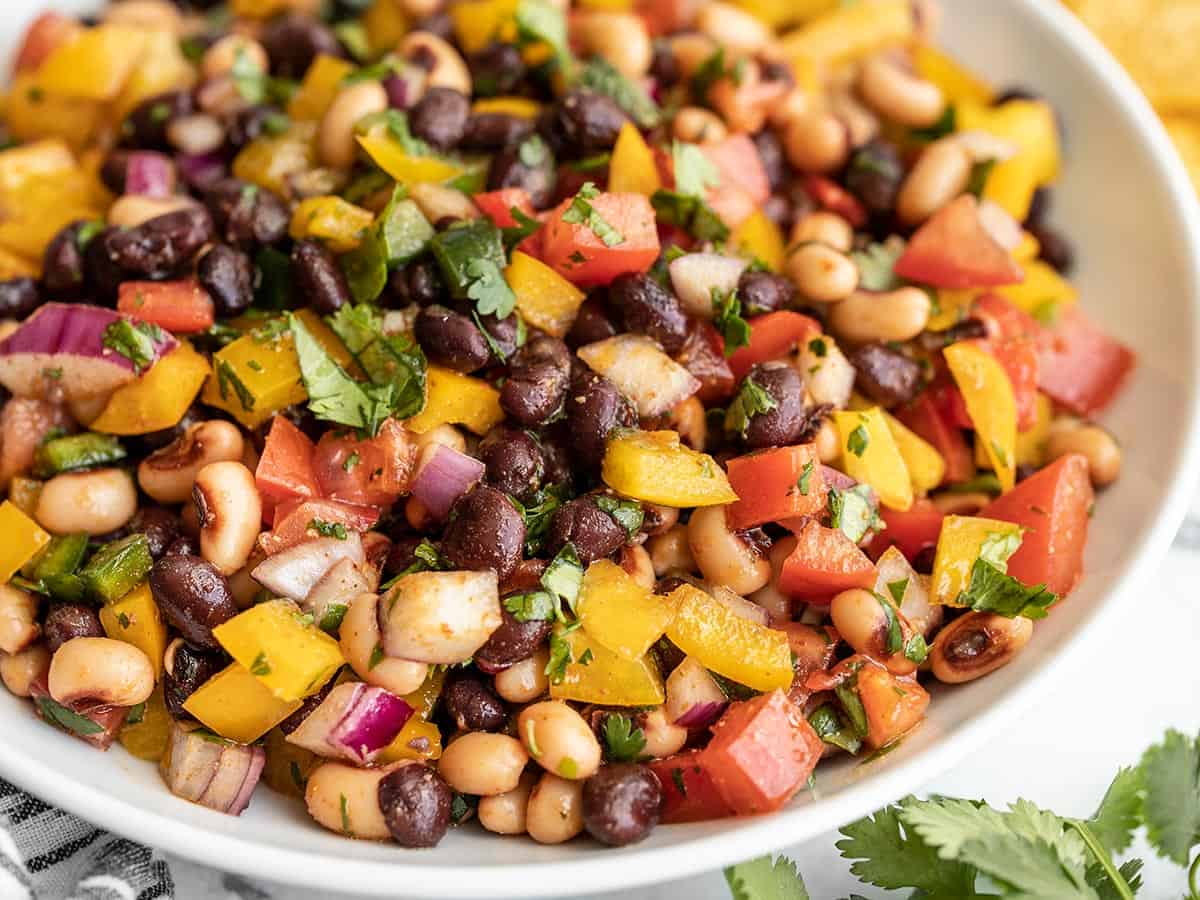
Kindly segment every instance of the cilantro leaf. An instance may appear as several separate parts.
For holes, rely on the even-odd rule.
[[[957,127],[957,119],[956,108],[952,103],[947,105],[939,121],[925,128],[914,129],[909,133],[914,140],[923,143],[931,143],[956,131]]]
[[[574,546],[571,542],[566,542],[547,566],[540,579],[541,586],[554,598],[556,610],[562,608],[558,605],[565,602],[568,609],[574,614],[584,575],[584,570]]]
[[[579,75],[578,83],[610,98],[633,119],[640,128],[652,129],[662,121],[662,111],[659,107],[640,86],[631,81],[602,57],[595,57],[586,64]]]
[[[981,198],[988,179],[997,162],[994,158],[977,162],[972,166],[969,176],[966,191],[976,197]]]
[[[724,424],[725,431],[735,433],[744,438],[747,432],[751,418],[755,415],[769,412],[777,408],[778,404],[772,395],[756,382],[749,374],[743,381],[741,388],[730,404],[726,413]]]
[[[870,436],[865,424],[860,424],[850,433],[847,439],[847,450],[852,453],[857,457],[861,458],[870,444]]]
[[[552,485],[537,492],[525,503],[515,503],[523,518],[526,529],[525,551],[527,556],[534,557],[540,552],[554,512],[563,504],[568,495],[565,485]]]
[[[905,249],[902,241],[891,241],[883,243],[871,243],[863,250],[853,251],[850,255],[860,272],[860,286],[863,290],[884,292],[900,287],[901,281],[894,273],[894,265]]]
[[[40,696],[35,699],[43,719],[64,730],[84,737],[102,732],[104,728],[94,721],[58,703],[48,696]]]
[[[430,242],[430,248],[454,297],[458,299],[470,299],[475,301],[477,311],[482,315],[493,313],[499,318],[508,317],[515,305],[515,296],[503,277],[502,271],[507,262],[500,230],[489,219],[478,219],[471,222],[455,225],[435,235]]]
[[[542,227],[542,223],[536,219],[529,216],[515,206],[510,206],[510,214],[517,225],[501,229],[503,244],[508,254],[528,237],[535,233]]]
[[[724,340],[724,355],[729,357],[740,347],[749,346],[751,334],[750,324],[742,317],[742,305],[736,288],[722,294],[715,286],[712,290],[712,301],[714,313],[713,324]]]
[[[744,77],[746,64],[745,58],[739,57],[732,64],[726,65],[726,52],[724,48],[719,48],[702,62],[691,79],[691,90],[698,100],[705,101],[710,90],[717,82],[727,77],[736,85],[740,85]]]
[[[1143,755],[1140,766],[1144,788],[1143,815],[1146,824],[1148,841],[1162,855],[1181,865],[1186,865],[1191,848],[1200,841],[1200,741],[1173,729],[1168,731],[1161,742],[1150,747]]]
[[[571,644],[567,636],[579,628],[581,623],[577,621],[558,628],[550,634],[549,645],[549,658],[544,671],[552,684],[561,684],[565,678],[567,667],[573,662]]]
[[[851,754],[856,754],[861,747],[861,740],[853,729],[843,721],[833,704],[824,704],[810,714],[808,720],[813,729],[823,742],[842,749]]]
[[[555,598],[545,591],[541,590],[510,595],[503,600],[504,607],[518,622],[523,623],[531,621],[549,621],[555,618],[558,607]]]
[[[603,732],[606,748],[606,754],[609,759],[616,762],[634,762],[641,758],[646,745],[645,735],[642,729],[634,727],[631,717],[618,713],[610,713],[604,718]]]
[[[347,529],[343,523],[337,522],[327,522],[318,518],[315,518],[308,523],[308,529],[316,532],[320,537],[333,538],[340,540],[346,540],[348,535]]]
[[[1142,782],[1140,770],[1131,766],[1120,769],[1107,790],[1095,814],[1087,821],[1092,832],[1111,853],[1119,853],[1127,849],[1131,842],[1133,833],[1140,827]]]
[[[369,304],[347,305],[341,307],[327,322],[373,383],[392,387],[395,403],[391,414],[398,418],[407,418],[420,412],[424,408],[427,365],[423,352],[410,335],[384,335],[382,314]]]
[[[991,612],[1009,618],[1020,616],[1032,619],[1044,618],[1047,614],[1046,610],[1059,599],[1055,594],[1047,590],[1044,584],[1028,587],[1021,582],[981,556],[972,566],[970,582],[958,599],[959,604],[968,606],[977,611]]]
[[[308,407],[317,418],[363,430],[372,436],[376,434],[382,422],[390,416],[396,405],[396,385],[364,385],[352,379],[311,334],[300,319],[290,314],[289,320],[303,381],[309,396]]]
[[[132,321],[121,317],[109,324],[102,333],[102,346],[127,359],[133,366],[135,373],[140,373],[151,366],[155,359],[157,344],[166,339],[162,329],[150,323]]]
[[[841,490],[831,487],[829,491],[830,527],[841,530],[854,543],[860,542],[869,530],[879,530],[882,524],[875,505],[873,492],[868,485],[859,484],[845,490]]]
[[[902,630],[895,607],[882,595],[875,593],[874,595],[884,613],[886,624],[886,628],[884,650],[889,654],[899,653],[904,647]]]
[[[710,188],[719,187],[721,183],[720,172],[697,144],[679,141],[672,143],[672,162],[676,191],[686,196],[703,198]]]
[[[607,494],[597,494],[593,499],[596,505],[602,510],[607,513],[620,525],[624,528],[628,539],[632,540],[641,528],[644,520],[644,512],[641,505],[638,501],[621,499]]]
[[[979,552],[979,558],[983,559],[1002,571],[1007,571],[1007,562],[1012,555],[1019,547],[1023,539],[1019,532],[994,532],[986,535]]]
[[[493,314],[502,320],[511,314],[515,306],[516,298],[504,278],[500,267],[493,261],[486,259],[474,259],[467,265],[467,273],[470,279],[466,291],[467,297],[475,301],[477,312],[482,315]]]
[[[562,222],[583,225],[591,231],[608,247],[618,246],[624,242],[624,236],[598,213],[589,201],[596,199],[601,193],[591,181],[584,183],[561,216]]]
[[[813,460],[809,460],[804,466],[797,481],[796,488],[799,494],[808,497],[811,477],[815,468],[815,464]]]
[[[521,0],[517,6],[515,17],[519,40],[523,43],[533,43],[540,42],[550,45],[557,67],[569,77],[574,66],[574,59],[569,48],[567,22],[563,10],[544,0]]]
[[[768,855],[729,867],[724,870],[725,878],[731,892],[732,900],[809,900],[809,895],[794,862],[784,857],[779,857],[774,860]]]
[[[235,394],[243,410],[248,412],[254,410],[256,399],[254,395],[241,379],[232,365],[228,360],[214,360],[214,369],[217,381],[219,395],[223,401],[228,399],[230,389]]]
[[[703,198],[689,195],[673,190],[659,189],[650,197],[658,222],[683,228],[695,238],[701,241],[722,242],[730,236],[729,228]]]

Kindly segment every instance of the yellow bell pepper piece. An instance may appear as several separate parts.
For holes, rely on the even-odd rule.
[[[968,413],[976,430],[976,440],[983,443],[1005,493],[1015,486],[1017,418],[1015,395],[1008,374],[994,356],[970,342],[958,342],[944,349],[943,354],[952,375],[964,398]]]
[[[526,322],[556,337],[563,337],[569,330],[586,295],[555,271],[537,259],[519,251],[514,251],[510,265],[505,270],[505,277],[516,298],[516,308]]]
[[[570,648],[572,662],[567,665],[563,680],[556,684],[551,682],[550,693],[553,698],[580,702],[619,706],[655,706],[665,702],[665,692],[661,676],[652,657],[648,655],[636,660],[629,660],[607,649],[580,629],[563,634],[561,625],[555,629]],[[581,658],[587,664],[580,664]]]
[[[266,758],[263,773],[263,780],[271,789],[283,795],[303,799],[308,777],[315,768],[322,763],[323,759],[310,751],[287,741],[281,730],[273,727],[266,735],[264,743]]]
[[[312,4],[302,4],[294,0],[230,0],[229,7],[232,14],[236,17],[259,19],[267,19],[294,8],[298,8],[311,10]]]
[[[306,198],[295,207],[289,226],[290,236],[297,240],[309,238],[321,241],[334,253],[344,253],[357,247],[375,217],[371,212],[333,195]]]
[[[91,430],[118,435],[136,435],[172,427],[180,421],[202,387],[210,371],[208,361],[182,339],[176,348],[160,360],[138,379],[117,389],[111,396],[103,411],[90,425]]]
[[[793,677],[791,653],[786,633],[743,618],[705,592],[689,584],[683,584],[670,595],[675,604],[675,615],[666,632],[672,642],[707,668],[739,683],[760,691],[789,688]]]
[[[1074,286],[1055,271],[1051,266],[1039,259],[1024,264],[1024,281],[1018,284],[1004,286],[994,289],[1000,294],[1031,315],[1039,316],[1046,312],[1052,312],[1055,308],[1076,303],[1078,299],[1078,294]]]
[[[224,649],[263,684],[275,697],[288,702],[301,700],[320,689],[344,663],[338,642],[319,628],[292,603],[281,600],[272,600],[253,606],[213,629],[213,634]]]
[[[181,52],[178,36],[166,30],[147,30],[145,34],[145,50],[141,61],[129,77],[111,109],[110,120],[120,122],[141,102],[153,96],[174,90],[190,88],[196,80],[196,69]]]
[[[0,545],[0,584],[6,584],[18,570],[38,554],[50,542],[50,535],[10,500],[0,503],[0,533],[4,538]]]
[[[940,485],[945,473],[945,461],[941,454],[930,444],[894,417],[885,411],[883,415],[889,430],[904,463],[910,477],[914,494],[923,495]]]
[[[155,762],[161,759],[167,748],[171,728],[174,721],[166,709],[161,686],[157,686],[145,703],[139,713],[131,713],[118,734],[118,740],[128,753],[138,759]]]
[[[4,248],[0,248],[0,281],[23,277],[37,278],[41,273],[40,261],[30,261]]]
[[[443,182],[462,174],[464,170],[458,165],[436,157],[422,157],[408,155],[396,140],[384,133],[371,133],[357,136],[358,143],[374,162],[397,181],[405,184],[431,182]]]
[[[621,12],[628,11],[633,8],[633,0],[578,0],[577,5],[580,9]]]
[[[913,59],[917,74],[940,87],[948,102],[953,104],[970,103],[982,106],[990,105],[995,94],[991,86],[979,78],[953,58],[935,47],[921,42],[913,49]]]
[[[165,650],[167,645],[167,632],[160,610],[151,593],[148,583],[143,583],[116,601],[102,606],[99,611],[99,618],[106,634],[110,638],[128,643],[143,651],[150,660],[154,668],[156,681],[161,677]]]
[[[353,63],[322,53],[315,59],[306,72],[299,88],[290,100],[287,110],[289,117],[294,121],[317,121],[324,115],[337,93],[344,78],[354,71]],[[375,6],[395,6],[393,0],[380,0]]]
[[[91,142],[104,123],[106,107],[102,102],[76,97],[68,97],[47,92],[35,72],[24,72],[15,77],[7,98],[5,119],[13,137],[19,140],[28,141],[43,138],[59,138],[78,151]]]
[[[1011,254],[1014,260],[1021,264],[1023,268],[1027,268],[1027,264],[1037,259],[1040,253],[1040,243],[1032,233],[1022,230],[1020,243],[1013,249]]]
[[[981,199],[992,201],[1007,211],[1019,223],[1027,218],[1031,206],[1034,193],[1038,186],[1038,173],[1035,167],[1039,162],[1030,154],[1022,152],[995,165],[987,177]]]
[[[19,190],[0,194],[0,245],[25,259],[40,259],[51,239],[65,226],[76,219],[95,219],[100,217],[94,181],[89,174],[77,168],[72,171],[28,178]]]
[[[271,418],[277,411],[307,398],[291,336],[287,335],[272,341],[261,341],[252,333],[232,342],[212,356],[213,371],[205,385],[200,398],[204,403],[225,410],[247,428],[253,428]]]
[[[1016,524],[988,518],[950,515],[943,520],[935,555],[934,567],[930,585],[930,594],[934,602],[955,606],[959,596],[969,586],[972,567],[990,541],[997,547],[992,553],[992,561],[1003,567],[1019,543],[1023,528]]]
[[[385,764],[405,759],[422,760],[435,760],[440,758],[442,750],[440,729],[433,723],[414,715],[405,724],[390,744],[381,751],[377,761],[381,764]]]
[[[662,186],[653,153],[634,124],[627,121],[621,128],[610,159],[608,190],[615,192],[628,192],[650,196]]]
[[[250,142],[236,156],[232,165],[232,171],[235,176],[281,194],[287,192],[287,176],[310,170],[317,165],[312,143],[316,123],[300,121],[293,124],[285,133],[275,136],[263,135]]]
[[[200,686],[184,703],[184,709],[211,730],[222,737],[242,743],[252,743],[300,707],[300,700],[284,700],[276,697],[264,683],[235,661]]]
[[[407,427],[420,435],[444,424],[458,424],[481,436],[504,419],[504,414],[499,402],[499,392],[485,381],[431,364],[427,371],[426,403],[422,412],[407,421]]]
[[[397,0],[375,0],[363,16],[362,23],[367,35],[368,46],[372,56],[378,56],[396,47],[407,33],[409,29],[409,23]]]
[[[503,28],[511,23],[515,15],[519,0],[464,0],[451,5],[449,10],[458,42],[465,53],[470,54],[480,51],[499,34]]]
[[[442,667],[431,667],[425,680],[418,689],[402,697],[414,710],[416,715],[428,719],[436,706],[441,694],[446,677],[446,669]]]
[[[738,499],[730,484],[723,468],[708,455],[693,450],[680,443],[678,432],[672,431],[629,431],[609,440],[602,464],[602,480],[617,492],[634,499],[681,508],[727,504]]]
[[[592,563],[585,572],[577,604],[579,619],[589,637],[620,656],[632,660],[640,659],[665,631],[673,615],[673,610],[666,597],[651,592],[636,582],[619,566],[609,560],[599,560]]]
[[[47,93],[102,101],[114,100],[140,62],[146,48],[147,32],[143,29],[123,25],[109,24],[83,30],[52,51],[37,71],[39,83]]]
[[[910,508],[914,499],[912,478],[883,411],[876,406],[865,410],[834,412],[834,420],[840,435],[844,471],[853,478],[870,485],[879,496],[881,503],[889,508],[904,511]]]
[[[952,290],[940,288],[937,292],[937,303],[927,325],[928,330],[935,331],[945,331],[963,319],[981,292],[976,289]]]
[[[9,499],[23,512],[32,517],[42,490],[43,482],[35,479],[18,476],[13,478],[9,486]]]
[[[753,15],[774,29],[809,20],[827,13],[838,5],[838,0],[735,0],[735,4]]]
[[[525,119],[536,119],[543,109],[543,105],[537,101],[528,98],[516,96],[500,96],[502,97],[483,98],[476,100],[472,105],[472,113],[476,115],[490,113],[502,114]]]
[[[786,257],[786,243],[781,229],[760,210],[756,209],[734,232],[731,238],[731,244],[743,254],[761,260],[772,271],[782,270]]]
[[[1012,100],[998,106],[989,106],[972,103],[961,103],[956,108],[956,126],[958,131],[981,130],[1012,142],[1020,148],[1020,153],[1030,155],[1038,186],[1053,182],[1058,176],[1061,157],[1057,127],[1053,110],[1047,102],[1036,100]]]
[[[63,140],[50,138],[12,147],[0,152],[0,195],[7,195],[20,189],[32,179],[48,176],[65,175],[73,172],[79,167],[75,156]]]
[[[1045,463],[1045,446],[1050,430],[1050,426],[1053,419],[1053,403],[1046,395],[1038,392],[1036,406],[1037,417],[1033,426],[1026,431],[1017,433],[1015,457],[1018,466],[1026,465],[1039,468]],[[977,441],[975,445],[975,457],[976,465],[985,469],[991,469],[991,461],[982,442]]]
[[[914,36],[914,23],[910,3],[905,0],[878,0],[878,2],[842,5],[780,38],[780,49],[785,57],[798,62],[832,67],[862,59],[878,50],[908,43]]]

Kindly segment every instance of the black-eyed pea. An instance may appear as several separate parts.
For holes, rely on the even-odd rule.
[[[562,700],[547,700],[527,707],[518,716],[517,729],[521,740],[530,756],[548,771],[570,780],[586,779],[599,768],[602,752],[595,734],[580,714]]]
[[[523,774],[517,787],[505,793],[480,798],[477,811],[480,824],[486,829],[496,834],[515,835],[524,834],[526,830],[526,817],[529,798],[538,777],[537,770],[530,770]]]
[[[418,30],[409,33],[399,45],[398,50],[401,56],[410,61],[420,57],[425,57],[432,60],[432,65],[427,68],[426,87],[443,87],[455,90],[469,97],[472,92],[472,79],[465,61],[455,48],[446,41],[431,32]]]
[[[653,47],[645,22],[641,16],[628,12],[591,11],[582,14],[579,22],[574,31],[591,54],[602,57],[627,78],[637,79],[643,77],[649,69],[653,58]]]
[[[854,229],[847,220],[836,213],[825,211],[819,211],[808,214],[794,223],[790,236],[790,246],[798,246],[811,243],[818,243],[842,253],[849,253],[853,246],[854,236]]]
[[[338,169],[349,169],[356,159],[357,147],[354,130],[355,124],[365,116],[386,110],[389,104],[386,91],[379,82],[367,80],[345,87],[338,93],[320,121],[316,142],[319,158],[324,165]]]
[[[963,193],[968,184],[973,161],[961,143],[951,138],[944,138],[929,145],[922,153],[904,181],[897,196],[896,211],[899,218],[906,225],[915,226],[921,224],[945,205]]]
[[[231,72],[238,63],[265,73],[269,68],[269,61],[266,49],[256,40],[243,34],[231,33],[219,39],[206,50],[201,60],[201,73],[205,79],[214,79]]]
[[[114,706],[134,706],[146,700],[153,690],[155,681],[154,666],[143,651],[129,643],[103,637],[79,637],[66,642],[54,653],[50,663],[47,682],[50,695],[60,704],[68,705],[80,701],[95,701],[97,705]]]
[[[871,657],[885,664],[894,674],[906,675],[916,670],[917,665],[903,654],[904,640],[912,635],[912,630],[903,619],[901,614],[887,599],[868,590],[855,588],[840,592],[834,597],[829,610],[831,621],[841,637],[857,652]],[[888,641],[896,635],[900,636],[899,647],[888,651]],[[895,622],[895,631],[891,630],[891,622]]]
[[[582,782],[562,778],[550,772],[544,772],[530,794],[526,812],[526,829],[529,836],[539,843],[548,844],[564,843],[578,835],[584,828],[582,805]]]
[[[106,7],[101,16],[101,21],[107,25],[121,25],[154,31],[165,31],[176,35],[181,31],[182,19],[179,10],[174,4],[163,0],[122,0]]]
[[[794,167],[805,173],[826,174],[838,170],[846,163],[850,150],[849,136],[843,122],[831,113],[817,110],[801,113],[789,122],[783,137],[784,146],[788,159]]]
[[[50,652],[44,644],[39,642],[31,645],[14,654],[0,653],[0,679],[9,692],[19,697],[30,697],[33,683],[45,680],[48,675],[51,657]]]
[[[825,419],[818,430],[815,440],[818,457],[823,464],[834,465],[841,456],[841,447],[840,438],[837,428],[830,419]]]
[[[462,453],[466,453],[466,441],[461,431],[453,425],[444,424],[435,427],[421,434],[412,435],[419,456],[430,444],[443,445]]]
[[[502,698],[511,703],[528,703],[543,697],[549,689],[549,680],[545,670],[549,660],[548,650],[540,648],[526,659],[513,664],[495,675],[494,684],[496,691]]]
[[[108,211],[108,224],[128,228],[134,228],[160,216],[186,209],[198,208],[197,200],[185,195],[174,195],[166,197],[155,197],[138,194],[125,194],[115,200]]]
[[[700,68],[717,50],[717,43],[707,36],[696,32],[685,32],[668,39],[671,52],[683,78],[691,78]]]
[[[677,524],[664,532],[649,538],[646,545],[656,577],[660,577],[672,573],[690,573],[696,571],[696,564],[688,540],[688,528],[686,524]]]
[[[976,679],[997,669],[1011,661],[1029,642],[1033,629],[1032,621],[1024,617],[1006,618],[989,612],[971,611],[953,621],[938,634],[929,650],[929,663],[936,678],[945,683],[960,683]]]
[[[683,401],[671,410],[668,421],[668,426],[679,434],[681,442],[695,450],[704,451],[707,440],[707,416],[703,405],[697,397],[693,396]]]
[[[44,528],[55,534],[85,533],[91,535],[107,534],[120,528],[130,521],[137,510],[137,491],[128,473],[119,468],[102,468],[89,471],[60,474],[47,481],[42,488],[35,511],[35,518]]]
[[[675,138],[682,141],[700,144],[718,142],[728,137],[728,130],[723,120],[710,110],[696,106],[688,106],[679,110],[673,120],[672,131]]]
[[[1122,452],[1114,438],[1103,428],[1093,425],[1081,425],[1074,428],[1065,428],[1052,431],[1045,445],[1047,460],[1052,461],[1069,454],[1079,454],[1087,459],[1090,478],[1095,487],[1104,487],[1116,481],[1120,474],[1122,463]]]
[[[399,697],[418,689],[427,677],[429,664],[384,656],[377,614],[378,596],[372,593],[356,595],[350,602],[339,629],[339,646],[343,656],[358,677],[369,684],[381,687]]]
[[[190,497],[196,476],[201,469],[213,462],[242,460],[246,445],[239,427],[227,421],[215,419],[193,424],[176,440],[146,457],[139,465],[137,473],[140,488],[153,499],[164,504],[182,503]]]
[[[461,793],[483,796],[503,794],[516,788],[529,757],[521,741],[504,734],[478,731],[465,733],[452,740],[443,752],[438,765],[439,773],[452,788]]]
[[[386,775],[404,766],[420,764],[406,760],[375,768],[361,768],[338,762],[325,762],[309,774],[305,790],[305,803],[309,813],[316,822],[331,831],[355,838],[374,840],[386,840],[392,836],[379,804],[379,783]]]
[[[702,5],[696,17],[695,27],[729,53],[738,56],[755,54],[764,48],[772,39],[772,32],[760,19],[731,3],[711,2]]]
[[[37,622],[38,600],[34,595],[8,584],[2,584],[0,588],[0,650],[7,654],[15,654],[32,644],[40,634],[41,629]]]
[[[222,461],[208,464],[197,473],[192,495],[200,520],[200,554],[224,575],[230,575],[245,565],[256,542],[262,521],[262,505],[253,473],[240,462]]]
[[[857,265],[843,253],[822,243],[807,243],[794,248],[787,258],[786,272],[806,299],[820,303],[836,303],[848,297],[859,287],[859,271]]]
[[[688,524],[688,544],[704,578],[711,583],[725,586],[738,595],[744,596],[761,588],[769,582],[771,574],[770,563],[758,550],[728,527],[724,506],[711,506],[695,509]]]
[[[945,109],[945,96],[937,85],[903,69],[882,53],[869,59],[862,66],[859,79],[859,90],[866,103],[883,118],[909,128],[926,128],[938,122]]]
[[[856,291],[844,300],[830,307],[829,320],[830,330],[838,337],[854,344],[877,342],[907,341],[920,334],[928,322],[931,311],[931,302],[927,293],[919,288],[908,286],[883,293]]]

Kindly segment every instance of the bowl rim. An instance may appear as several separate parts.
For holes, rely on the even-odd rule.
[[[1136,540],[1130,562],[1059,649],[1029,679],[934,746],[916,756],[840,790],[834,800],[786,810],[767,816],[732,821],[719,832],[661,847],[628,848],[619,855],[586,852],[571,859],[536,863],[407,865],[401,857],[387,861],[340,858],[334,866],[330,856],[251,841],[143,808],[67,777],[48,762],[17,752],[0,754],[0,775],[49,802],[114,832],[193,861],[270,880],[328,890],[421,897],[420,891],[461,898],[546,897],[617,890],[692,876],[814,837],[876,810],[956,764],[1017,715],[1032,694],[1073,666],[1089,636],[1111,623],[1134,586],[1162,559],[1188,508],[1200,475],[1200,383],[1193,372],[1186,386],[1186,436],[1177,457],[1166,499],[1153,524]],[[1040,0],[1008,0],[1055,39],[1112,94],[1128,124],[1139,130],[1155,167],[1171,193],[1175,217],[1184,224],[1193,298],[1200,298],[1200,205],[1189,177],[1154,110],[1124,70],[1094,36],[1061,5]],[[1196,301],[1191,345],[1200,351],[1200,302]]]

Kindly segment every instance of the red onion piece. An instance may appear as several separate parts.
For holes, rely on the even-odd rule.
[[[176,795],[226,814],[239,815],[246,807],[265,766],[266,756],[263,747],[243,745],[214,736],[196,725],[175,722],[172,727],[166,759],[168,763],[163,775],[169,789]]]
[[[371,762],[377,754],[391,743],[413,713],[413,708],[403,699],[379,687],[356,682],[336,686],[302,723],[286,737],[287,741],[323,757],[342,758],[361,765]]]
[[[125,193],[159,198],[168,197],[173,193],[176,179],[176,172],[171,159],[164,154],[152,151],[135,151],[129,155],[126,165]]]
[[[251,577],[276,595],[297,601],[303,601],[324,575],[340,560],[347,559],[358,565],[364,561],[361,537],[357,532],[347,531],[344,539],[333,537],[308,540],[268,557],[251,572]]]
[[[179,170],[190,186],[197,189],[205,189],[221,178],[226,174],[226,164],[224,158],[220,152],[211,152],[200,154],[177,154],[176,159]]]
[[[419,100],[423,91],[424,71],[411,67],[405,67],[404,71],[390,73],[382,82],[391,107],[404,110],[412,108]]]
[[[829,466],[823,465],[821,467],[822,474],[825,484],[829,487],[842,491],[848,490],[858,484],[856,480],[847,474]]]
[[[706,727],[719,718],[727,705],[728,701],[709,701],[694,705],[674,722],[676,726],[692,729],[698,729]]]
[[[467,492],[482,479],[485,468],[483,463],[452,448],[441,444],[431,444],[425,448],[418,462],[411,492],[437,520],[445,519],[456,500]]]
[[[704,727],[717,719],[729,701],[706,668],[692,657],[688,657],[674,669],[665,684],[666,698],[664,713],[668,720],[683,727],[694,728]]]

